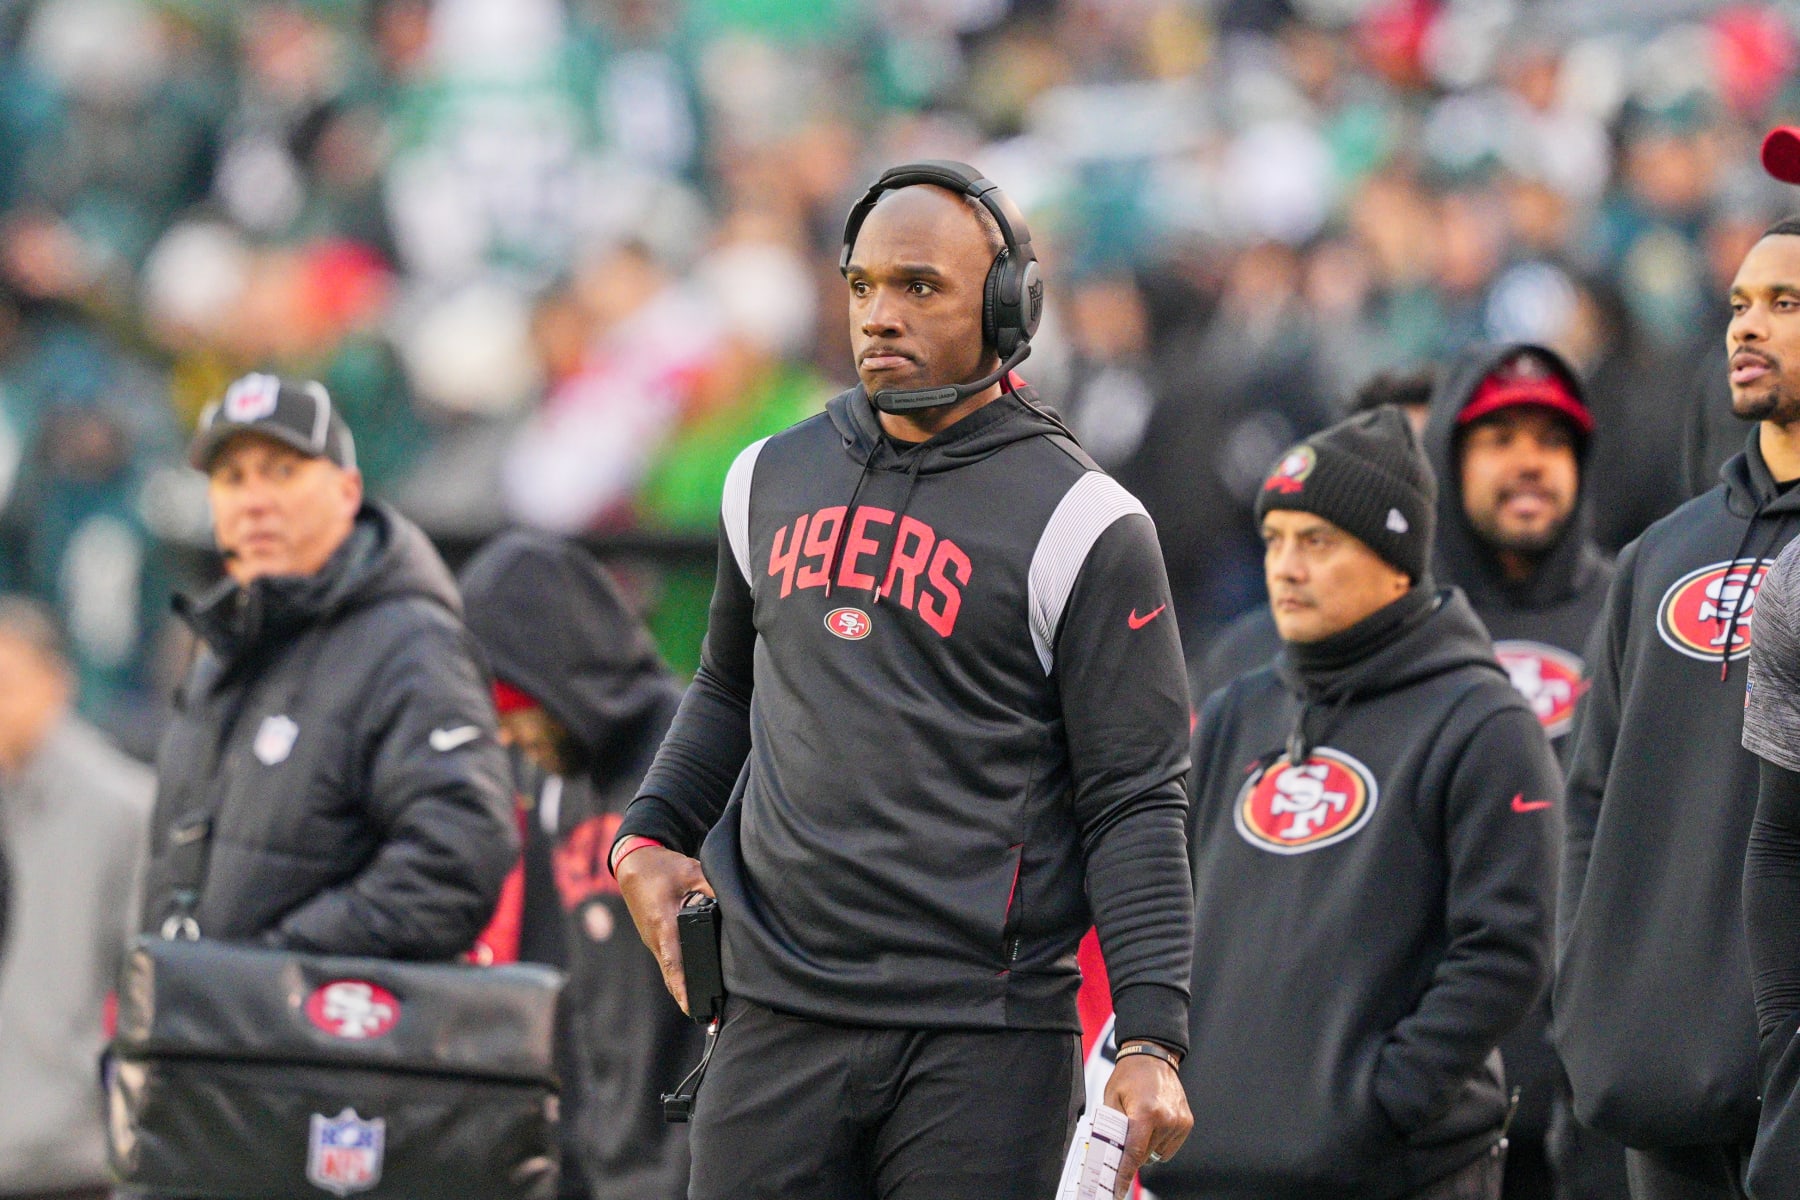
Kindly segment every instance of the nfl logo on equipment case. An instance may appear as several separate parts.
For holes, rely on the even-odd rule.
[[[320,1114],[312,1114],[306,1175],[311,1184],[342,1198],[375,1187],[380,1180],[384,1154],[385,1122],[382,1118],[363,1120],[349,1107],[333,1119]]]

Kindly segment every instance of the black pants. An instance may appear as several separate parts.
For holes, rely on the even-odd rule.
[[[1627,1149],[1625,1153],[1628,1182],[1632,1200],[1745,1200],[1744,1176],[1752,1148],[1748,1145],[1720,1144],[1650,1150]]]
[[[729,1001],[714,1057],[698,1094],[690,1134],[693,1165],[688,1200],[1041,1200],[1053,1196],[1082,1099],[1078,1036],[1071,1033],[862,1028],[797,1018],[735,998]]]

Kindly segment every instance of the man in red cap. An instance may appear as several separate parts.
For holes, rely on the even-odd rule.
[[[1546,680],[1562,680],[1570,666],[1579,680],[1579,656],[1602,603],[1611,574],[1610,564],[1590,538],[1581,504],[1582,474],[1595,425],[1574,370],[1547,347],[1515,343],[1473,346],[1448,364],[1434,393],[1422,440],[1441,480],[1438,551],[1441,577],[1463,588],[1501,646],[1502,658],[1517,676],[1528,667],[1509,659],[1508,642],[1519,642],[1518,654],[1537,653]],[[1555,741],[1567,733],[1575,696],[1555,687],[1522,686]]]
[[[1469,347],[1447,366],[1433,395],[1423,440],[1441,486],[1436,547],[1441,580],[1461,587],[1494,639],[1496,654],[1564,759],[1585,672],[1582,653],[1602,608],[1614,568],[1591,538],[1581,487],[1595,424],[1575,371],[1553,350],[1535,344],[1507,343]],[[1513,1200],[1552,1195],[1549,1142],[1567,1151],[1556,1170],[1564,1193],[1606,1198],[1624,1195],[1622,1151],[1601,1147],[1596,1137],[1569,1121],[1559,1066],[1550,1043],[1547,995],[1501,1046],[1509,1086],[1519,1088],[1520,1104],[1509,1132],[1506,1195]],[[1548,1138],[1553,1121],[1565,1131],[1560,1139]]]

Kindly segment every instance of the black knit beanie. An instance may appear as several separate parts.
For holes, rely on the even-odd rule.
[[[1258,524],[1270,510],[1297,510],[1320,516],[1357,537],[1379,556],[1418,583],[1429,570],[1436,506],[1436,480],[1413,428],[1401,411],[1389,405],[1353,416],[1297,444],[1282,455],[1263,484],[1255,506]]]

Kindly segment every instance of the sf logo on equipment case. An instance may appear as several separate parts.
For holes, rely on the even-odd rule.
[[[1696,660],[1717,662],[1724,653],[1731,661],[1746,656],[1750,651],[1752,618],[1758,591],[1772,564],[1769,560],[1714,564],[1686,574],[1668,589],[1659,606],[1657,628],[1666,645]]]
[[[304,1006],[305,1013],[314,1026],[335,1037],[347,1040],[367,1040],[383,1036],[394,1026],[400,1014],[400,1004],[393,994],[381,986],[366,981],[345,979],[326,983],[311,993]]]
[[[1577,703],[1583,691],[1583,664],[1580,658],[1558,648],[1527,640],[1503,640],[1495,643],[1495,655],[1516,689],[1531,705],[1547,736],[1554,740],[1570,730]]]
[[[1252,846],[1286,856],[1311,851],[1341,842],[1361,830],[1372,817],[1378,798],[1378,789],[1370,769],[1351,756],[1329,748],[1319,748],[1298,768],[1288,763],[1285,757],[1246,780],[1235,806],[1234,820],[1238,831]]]

